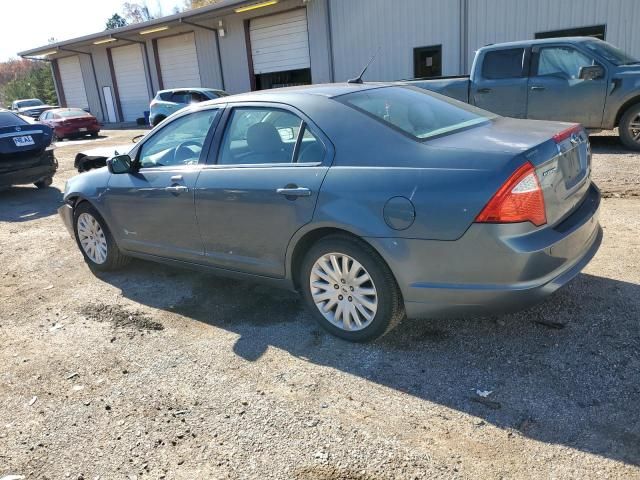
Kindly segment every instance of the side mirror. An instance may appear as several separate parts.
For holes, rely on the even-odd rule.
[[[604,70],[602,66],[598,65],[591,66],[585,66],[580,68],[579,73],[579,79],[586,80],[593,80],[598,79],[604,77]]]
[[[131,139],[132,143],[138,143],[144,136],[144,134],[140,134],[140,135],[135,136]]]
[[[133,165],[133,161],[129,155],[117,155],[107,160],[107,167],[110,173],[115,174],[119,174],[132,173],[135,171]]]

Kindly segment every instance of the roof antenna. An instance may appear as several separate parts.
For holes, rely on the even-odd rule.
[[[362,78],[365,73],[369,67],[376,57],[380,50],[379,46],[378,49],[374,55],[372,56],[370,60],[363,69],[358,76],[358,77],[350,79],[346,82],[349,84],[362,84],[363,82]]]

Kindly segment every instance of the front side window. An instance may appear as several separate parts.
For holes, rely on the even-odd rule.
[[[482,69],[482,76],[486,79],[496,79],[519,78],[524,76],[524,48],[515,48],[502,50],[490,51],[485,54]]]
[[[139,153],[138,161],[141,168],[190,165],[198,164],[205,140],[219,112],[219,109],[210,109],[191,113],[173,120],[156,133],[143,144]]]
[[[586,55],[571,47],[560,47],[554,47],[542,48],[539,53],[537,76],[553,75],[560,76],[569,79],[579,79],[580,68],[594,65],[594,61]]]
[[[324,147],[318,139],[305,125],[302,119],[289,111],[273,108],[249,107],[242,107],[233,109],[222,143],[218,161],[219,164],[275,164],[297,162],[312,162],[321,161],[324,157]]]
[[[414,87],[380,87],[351,93],[336,97],[336,99],[375,119],[416,139],[421,140],[487,122],[497,116],[486,111],[438,94]]]

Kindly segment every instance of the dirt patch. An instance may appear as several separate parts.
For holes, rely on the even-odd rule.
[[[80,309],[79,313],[91,320],[99,322],[111,322],[115,328],[132,328],[137,330],[156,331],[163,330],[164,326],[160,323],[152,320],[149,316],[139,311],[129,311],[118,305],[95,304],[93,305],[88,305]]]

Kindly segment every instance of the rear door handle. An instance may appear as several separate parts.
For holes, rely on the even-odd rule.
[[[493,90],[490,88],[481,88],[477,90],[477,93],[489,93]]]
[[[311,196],[311,190],[307,188],[303,187],[287,187],[283,188],[279,188],[275,191],[279,194],[289,197],[304,197]]]
[[[545,87],[543,86],[532,86],[530,89],[533,91],[540,91],[545,90]]]
[[[189,191],[189,188],[185,186],[169,186],[171,187],[166,187],[164,190],[168,192],[180,194],[181,193],[185,193]]]

